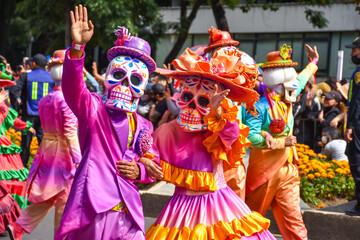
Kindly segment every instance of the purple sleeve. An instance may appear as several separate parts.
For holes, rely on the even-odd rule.
[[[80,119],[88,119],[96,112],[97,108],[96,101],[92,101],[92,97],[86,86],[86,84],[83,78],[83,68],[84,64],[85,52],[83,57],[79,59],[70,59],[69,55],[70,53],[70,48],[65,55],[65,60],[63,66],[62,86],[63,90],[63,94],[66,101],[68,105],[74,114]]]
[[[264,95],[267,88],[267,86],[261,82],[259,84],[258,94],[259,92],[260,97]]]
[[[66,142],[68,146],[71,157],[72,157],[73,163],[80,163],[81,157],[81,153],[80,149],[78,136],[77,132],[78,122],[77,124],[77,119],[65,102],[63,102],[62,111],[63,118],[64,122],[63,124],[64,130],[64,134],[66,138]]]
[[[224,146],[226,151],[230,151],[231,149],[232,144],[238,139],[239,135],[239,126],[237,122],[235,121],[232,122],[228,121],[227,122],[222,130],[218,132],[220,138]]]

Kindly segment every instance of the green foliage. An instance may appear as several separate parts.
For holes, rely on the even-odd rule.
[[[63,48],[65,40],[66,17],[70,10],[73,10],[75,6],[81,3],[88,8],[89,19],[94,23],[95,27],[94,35],[92,39],[89,43],[89,48],[99,46],[107,49],[113,46],[116,38],[113,32],[119,26],[126,26],[132,34],[142,36],[148,40],[153,46],[165,32],[167,25],[163,23],[157,6],[154,0],[135,0],[131,1],[121,0],[114,1],[110,0],[66,0],[62,1],[56,0],[23,0],[18,3],[16,13],[29,23],[29,28],[23,28],[24,33],[31,31],[37,44],[44,44],[44,48],[47,49],[47,54],[51,54],[54,50]],[[41,39],[49,40],[44,43]]]
[[[305,12],[306,19],[312,24],[315,29],[315,27],[322,28],[327,27],[328,23],[328,21],[324,16],[324,12],[320,11],[310,10],[312,9],[306,9]]]

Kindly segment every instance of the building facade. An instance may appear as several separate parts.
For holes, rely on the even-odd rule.
[[[344,50],[343,74],[343,78],[349,78],[355,68],[350,59],[351,49],[345,48],[345,44],[351,43],[355,37],[360,36],[360,16],[356,9],[356,5],[352,4],[336,3],[329,6],[317,7],[311,7],[311,9],[324,12],[325,16],[328,21],[328,26],[322,29],[314,28],[313,25],[306,20],[304,11],[308,8],[306,5],[295,3],[282,3],[277,11],[263,10],[262,5],[257,5],[251,8],[249,12],[245,13],[238,7],[233,10],[224,6],[232,37],[240,42],[238,48],[252,56],[258,63],[265,62],[267,52],[278,50],[280,46],[285,43],[292,46],[293,50],[292,59],[300,64],[295,68],[299,71],[304,68],[308,61],[306,55],[305,44],[316,45],[320,54],[319,69],[317,76],[321,78],[336,77],[338,57],[338,50]],[[189,31],[189,35],[182,49],[182,51],[189,47],[201,44],[206,44],[208,41],[208,29],[216,24],[211,7],[207,6],[203,6],[199,10],[196,17]],[[161,39],[156,55],[156,62],[161,66],[176,40],[176,35],[169,32],[165,38]],[[179,21],[180,11],[180,7],[163,7],[161,10],[165,22],[174,22]]]

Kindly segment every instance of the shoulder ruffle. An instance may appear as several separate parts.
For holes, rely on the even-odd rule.
[[[164,174],[164,178],[160,180],[162,180],[173,184],[179,187],[184,187],[196,191],[217,191],[215,180],[213,174],[209,172],[204,172],[186,169],[176,167],[166,162],[161,160],[161,164],[162,170]]]
[[[204,117],[204,121],[208,124],[208,128],[211,133],[203,142],[203,144],[212,155],[214,159],[223,160],[225,165],[224,166],[225,168],[238,167],[242,161],[243,157],[242,155],[246,153],[245,148],[251,145],[251,142],[246,138],[249,132],[249,128],[243,124],[237,119],[238,111],[237,106],[233,105],[230,100],[226,99],[221,105],[225,112],[220,120],[216,118],[215,113],[211,110],[210,114]],[[234,142],[231,147],[231,151],[226,151],[225,147],[222,143],[218,132],[222,131],[224,127],[228,121],[232,123],[232,122],[236,121],[239,126],[239,136]]]
[[[245,215],[242,219],[235,219],[232,221],[227,223],[223,221],[219,221],[219,222],[210,226],[206,226],[202,224],[197,225],[192,229],[186,227],[179,229],[175,227],[171,228],[164,227],[160,225],[151,225],[149,229],[146,234],[146,239],[151,240],[165,239],[169,240],[182,239],[186,240],[195,239],[207,239],[224,240],[231,236],[236,237],[240,239],[242,235],[247,237],[263,231],[268,229],[271,221],[265,218],[257,212],[253,212],[249,215]]]

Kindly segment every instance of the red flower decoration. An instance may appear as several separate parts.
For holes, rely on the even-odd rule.
[[[283,132],[285,128],[285,121],[282,119],[274,119],[270,122],[269,129],[270,131],[275,134],[279,134]]]

